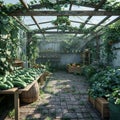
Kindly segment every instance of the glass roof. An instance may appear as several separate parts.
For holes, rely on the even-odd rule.
[[[41,29],[44,29],[49,27],[52,28],[50,27],[55,27],[55,25],[53,25],[51,21],[57,20],[55,19],[58,17],[54,16],[34,16],[35,19],[39,25]],[[84,24],[84,23],[88,18],[90,16],[69,16],[69,20],[71,21],[71,26],[75,27],[79,27],[80,25]],[[83,27],[88,28],[92,26],[100,23],[106,16],[92,16],[87,22],[88,23]],[[36,24],[35,26],[35,23],[31,17],[25,16],[26,17],[22,17],[22,19],[26,26],[27,24],[31,30],[39,29],[38,28]],[[80,6],[72,5],[71,10],[76,11],[81,10],[85,11],[89,10],[93,11],[96,9],[94,8]],[[119,16],[111,16],[110,18],[101,24],[101,25],[105,25],[104,26],[118,17]],[[15,4],[19,2],[19,0],[4,0],[5,3],[11,3]],[[62,8],[62,10],[68,10],[70,9],[70,5],[69,5],[66,7]],[[57,31],[57,29],[49,29],[46,31]],[[24,0],[26,4],[27,3],[28,3],[32,0]],[[115,0],[118,1],[120,2],[120,0]],[[46,9],[41,9],[44,10]],[[51,22],[48,22],[49,21]]]

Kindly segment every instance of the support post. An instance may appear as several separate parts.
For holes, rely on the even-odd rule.
[[[19,95],[18,91],[15,91],[14,96],[14,102],[15,114],[15,120],[19,120],[19,103],[20,105],[19,100]]]
[[[28,68],[30,66],[29,62],[30,58],[30,45],[29,47],[31,40],[32,42],[32,34],[28,32],[27,35],[27,37],[26,50],[27,59],[28,63]]]
[[[99,63],[100,57],[100,48],[99,41],[99,37],[96,33],[96,59]]]

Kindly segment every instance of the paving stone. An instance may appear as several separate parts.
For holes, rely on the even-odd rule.
[[[63,118],[69,118],[69,119],[73,118],[77,118],[77,117],[76,113],[65,113],[64,115],[63,113]]]
[[[63,72],[55,72],[49,79],[49,80],[46,87],[48,89],[48,93],[44,93],[44,96],[41,100],[41,96],[34,104],[30,104],[23,106],[21,106],[20,111],[20,116],[21,120],[24,119],[28,118],[29,119],[33,119],[46,120],[47,117],[49,117],[53,120],[65,120],[65,118],[68,118],[68,120],[100,120],[100,117],[98,113],[91,105],[88,101],[87,88],[88,90],[88,84],[85,80],[85,78],[79,75],[67,74],[69,73]],[[53,92],[55,93],[53,94],[49,94],[49,92]],[[5,120],[7,120],[6,118]],[[49,90],[50,88],[50,91]]]
[[[56,109],[56,113],[62,113],[62,109],[60,108],[58,109]]]
[[[61,119],[63,115],[62,113],[56,113],[56,117],[57,119]]]
[[[82,113],[76,113],[78,118],[83,118],[83,117]]]
[[[61,102],[61,106],[66,106],[66,103],[65,102]]]
[[[82,113],[83,117],[86,118],[91,118],[91,117],[90,113],[86,112]]]

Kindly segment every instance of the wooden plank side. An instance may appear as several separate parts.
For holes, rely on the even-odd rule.
[[[19,94],[17,90],[14,94],[14,102],[15,114],[15,120],[19,120],[19,115],[20,117],[19,113],[20,115],[19,108],[20,104],[19,106],[20,103],[19,98]]]
[[[37,81],[38,81],[42,74],[40,75],[30,84],[23,89],[20,89],[18,90],[19,92],[20,93],[24,91],[28,91],[36,82]]]
[[[17,88],[13,88],[5,90],[0,90],[0,94],[15,94],[13,93],[19,89]]]

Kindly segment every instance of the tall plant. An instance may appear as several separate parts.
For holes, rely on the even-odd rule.
[[[16,58],[16,53],[17,55],[16,49],[18,45],[18,35],[19,27],[20,27],[18,23],[17,24],[16,20],[11,17],[7,15],[7,11],[8,7],[3,7],[1,11],[0,12],[0,16],[1,14],[0,19],[0,74],[4,75],[5,74],[10,71],[14,69],[13,68],[12,63],[15,58]],[[0,4],[2,4],[1,1]]]
[[[115,23],[111,25],[104,29],[104,32],[102,37],[104,44],[105,50],[106,55],[107,53],[107,62],[110,63],[113,59],[113,57],[115,57],[113,53],[112,45],[115,43],[120,42],[120,20]]]
[[[31,65],[36,63],[36,59],[39,55],[38,41],[38,39],[36,35],[33,35],[30,41],[28,42],[27,47],[27,54],[28,60]]]

